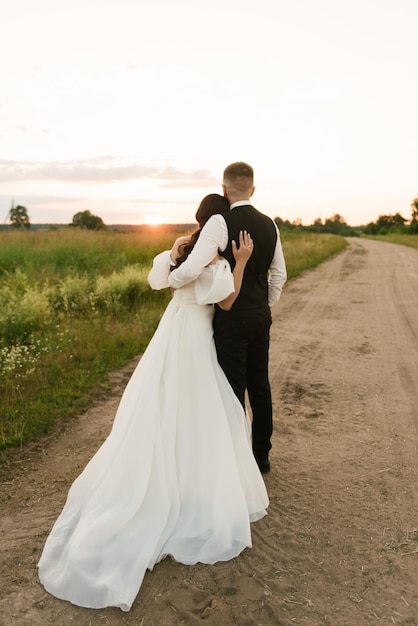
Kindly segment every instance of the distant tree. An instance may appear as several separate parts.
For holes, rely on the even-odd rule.
[[[275,216],[274,221],[279,229],[282,230],[289,230],[293,228],[295,227],[289,222],[291,221],[288,220],[284,220],[280,217],[276,217]]]
[[[377,222],[367,224],[364,229],[364,233],[374,235],[378,234],[381,235],[385,235],[391,232],[408,232],[408,227],[404,224],[408,221],[398,212],[394,215],[380,215],[376,221]]]
[[[377,223],[371,222],[370,223],[366,223],[368,224],[364,226],[363,231],[366,234],[373,235],[377,234],[378,228],[376,224]]]
[[[100,217],[93,215],[89,210],[85,210],[77,213],[73,216],[72,222],[70,226],[84,229],[93,230],[104,230],[107,228],[103,221]]]
[[[17,205],[16,208],[12,202],[12,206],[9,212],[9,217],[12,227],[18,229],[18,228],[23,229],[30,229],[30,221],[27,209],[21,205]]]
[[[380,215],[377,219],[377,225],[386,228],[391,228],[394,226],[403,226],[407,220],[399,213],[395,213],[395,215]]]
[[[411,204],[412,211],[410,223],[410,231],[413,235],[418,233],[418,198],[415,198]]]
[[[323,228],[322,219],[320,218],[316,218],[313,223],[311,227],[311,231],[312,230],[319,233],[322,232]]]
[[[338,234],[349,227],[342,216],[338,214],[334,214],[331,218],[327,218],[324,223],[323,232],[335,234]]]
[[[407,220],[401,216],[399,212],[394,215],[385,215],[379,216],[376,223],[378,230],[378,232],[386,230],[387,232],[397,230],[401,230]]]
[[[307,228],[312,232],[335,234],[345,237],[350,237],[359,236],[358,230],[348,225],[343,217],[339,214],[335,214],[330,218],[326,218],[323,224],[321,218],[315,219],[312,225]]]

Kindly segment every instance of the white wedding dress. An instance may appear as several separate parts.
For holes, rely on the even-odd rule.
[[[38,565],[40,579],[46,590],[55,596],[83,607],[96,608],[116,606],[125,611],[129,610],[140,588],[145,572],[167,555],[184,564],[207,563],[229,560],[251,545],[250,523],[264,516],[268,505],[266,488],[253,456],[250,442],[248,420],[217,361],[212,334],[213,305],[203,303],[219,301],[233,291],[233,279],[227,262],[222,260],[206,269],[200,279],[175,292],[146,351],[142,357],[123,394],[110,435],[70,488],[66,503],[47,540]],[[154,288],[166,287],[170,253],[164,252],[156,258],[148,280]]]

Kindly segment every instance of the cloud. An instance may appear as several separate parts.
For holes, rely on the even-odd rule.
[[[0,194],[0,205],[1,205],[7,202],[10,206],[12,200],[15,204],[53,205],[57,203],[63,204],[64,203],[72,203],[87,200],[83,197],[79,196],[64,196],[52,195],[30,194],[18,194],[14,200],[10,195]]]
[[[62,162],[55,161],[51,162],[12,161],[0,160],[0,182],[10,182],[30,180],[57,180],[65,182],[110,182],[127,180],[135,178],[153,177],[159,172],[156,168],[137,165],[117,165],[109,164],[106,157],[102,159]]]
[[[125,181],[134,179],[149,178],[161,181],[160,186],[165,188],[182,187],[204,187],[216,185],[219,181],[207,170],[182,171],[173,167],[160,168],[153,166],[146,166],[138,164],[120,164],[112,157],[104,156],[96,159],[84,160],[41,162],[0,160],[0,182],[10,182],[36,180],[50,180],[72,183],[90,183],[99,182],[110,183],[118,181]]]
[[[166,167],[159,173],[158,178],[168,181],[160,185],[163,188],[188,187],[205,187],[219,185],[219,180],[212,175],[208,170],[195,170],[191,172],[185,172],[172,167]]]

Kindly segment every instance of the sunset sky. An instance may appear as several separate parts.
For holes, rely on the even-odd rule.
[[[304,224],[339,213],[353,226],[373,221],[381,214],[398,212],[409,219],[412,199],[418,195],[418,0],[158,0],[15,0],[4,4],[1,12],[0,63],[0,220],[5,221],[12,202],[26,206],[32,222],[69,223],[76,212],[88,209],[108,223],[191,222],[200,199],[208,193],[221,192],[222,171],[229,162],[243,159],[254,166],[256,191],[252,203],[263,212],[292,221],[300,218]]]

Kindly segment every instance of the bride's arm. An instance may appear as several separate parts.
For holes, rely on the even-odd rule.
[[[179,255],[179,246],[187,242],[188,237],[180,237],[175,242],[171,250],[164,251],[157,255],[153,260],[152,267],[148,275],[148,282],[153,289],[158,290],[169,287],[168,281],[168,277],[170,273],[170,265],[175,264],[175,260]]]
[[[239,294],[242,285],[243,275],[247,262],[251,255],[253,250],[253,242],[251,237],[247,231],[240,231],[239,236],[239,248],[237,248],[236,242],[232,240],[232,250],[236,263],[233,272],[232,271],[234,282],[234,291],[226,298],[218,303],[218,306],[222,309],[227,311],[231,309],[232,306]]]

